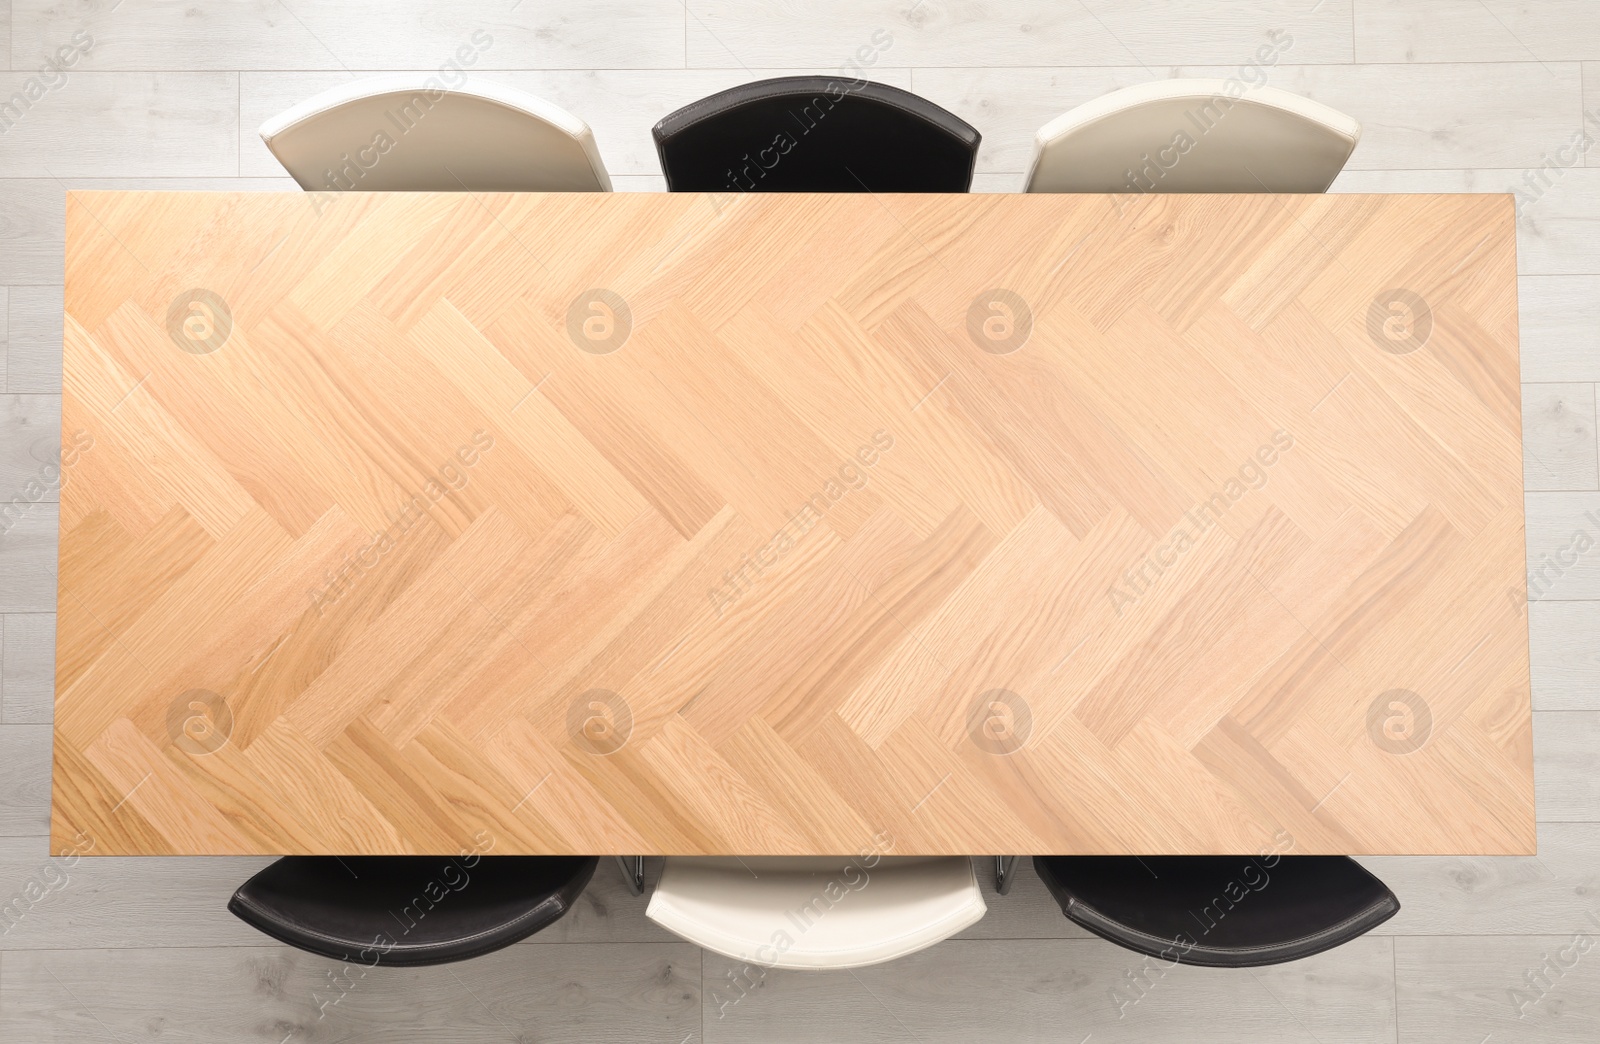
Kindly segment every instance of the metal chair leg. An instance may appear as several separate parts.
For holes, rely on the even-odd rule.
[[[1015,856],[996,856],[995,861],[995,883],[997,894],[1004,896],[1008,894],[1014,882],[1016,863],[1019,857]]]
[[[615,859],[630,893],[637,896],[642,894],[644,882],[644,856],[632,857],[630,866],[630,857],[616,856]]]

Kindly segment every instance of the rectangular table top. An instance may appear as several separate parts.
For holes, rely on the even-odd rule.
[[[1513,205],[1509,195],[1214,196],[193,193],[69,192],[52,836],[59,849],[93,837],[92,854],[365,853],[840,854],[889,841],[895,854],[1108,853],[1532,853],[1534,833]]]

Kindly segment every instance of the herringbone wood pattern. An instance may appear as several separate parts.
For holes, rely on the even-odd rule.
[[[58,844],[90,831],[98,853],[453,852],[487,830],[501,852],[793,853],[855,851],[887,831],[898,853],[1254,851],[1290,834],[1298,852],[1531,852],[1533,834],[1513,231],[1510,197],[541,196],[72,193],[68,206],[64,421],[53,828]],[[1389,308],[1396,288],[1427,302],[1426,341]]]

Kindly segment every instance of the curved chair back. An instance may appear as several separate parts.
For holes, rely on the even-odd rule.
[[[1115,91],[1073,109],[1039,129],[1026,191],[1104,193],[1154,192],[1323,193],[1341,171],[1361,135],[1357,121],[1319,102],[1266,86],[1240,91],[1240,81],[1190,79],[1160,81]]]
[[[890,960],[927,948],[978,921],[987,910],[967,857],[877,857],[871,860],[824,857],[747,858],[669,857],[646,911],[649,918],[683,938],[715,953],[767,967],[820,970],[861,967]]]
[[[307,190],[426,191],[610,191],[611,185],[587,124],[564,110],[524,92],[477,79],[446,89],[434,75],[396,74],[366,78],[328,90],[271,118],[259,128],[263,141],[300,185]]]
[[[589,881],[599,860],[595,857],[288,857],[275,861],[239,888],[229,902],[229,911],[272,938],[315,954],[365,965],[419,966],[465,960],[508,946],[552,924],[566,914]]]
[[[1035,869],[1068,918],[1094,934],[1129,949],[1168,961],[1215,967],[1249,967],[1280,963],[1317,954],[1360,936],[1399,911],[1399,901],[1385,885],[1353,860],[1342,856],[1279,856],[1122,857],[1118,856],[1040,857],[1034,859]]]
[[[970,184],[981,135],[970,125],[923,98],[884,84],[823,77],[786,77],[745,84],[700,100],[665,117],[652,131],[670,191],[912,192],[966,192]]]

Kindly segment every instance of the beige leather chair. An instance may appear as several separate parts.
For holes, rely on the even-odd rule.
[[[433,74],[392,74],[367,78],[326,91],[268,120],[259,130],[263,141],[302,187],[308,190],[423,191],[610,191],[611,185],[588,125],[568,112],[524,92],[476,79],[446,89]]]
[[[1119,90],[1082,104],[1039,129],[1026,191],[1100,193],[1161,192],[1238,192],[1323,193],[1343,168],[1360,137],[1359,122],[1325,105],[1272,87],[1249,87],[1220,79],[1163,80]]]
[[[757,966],[810,970],[855,968],[884,962],[927,948],[980,920],[987,908],[967,857],[882,857],[873,862],[842,857],[790,857],[754,858],[670,857],[650,900],[646,916],[670,931],[710,951]]]

